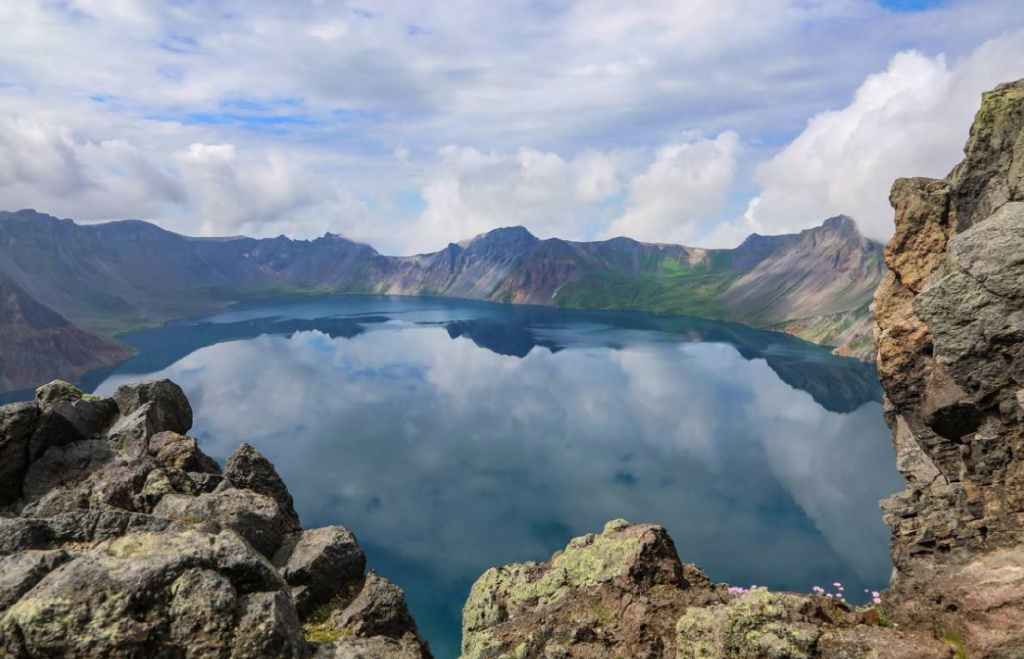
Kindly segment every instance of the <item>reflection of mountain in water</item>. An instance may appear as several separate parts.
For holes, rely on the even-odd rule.
[[[524,357],[536,346],[544,347],[554,352],[571,346],[552,338],[550,330],[561,328],[571,329],[575,324],[591,326],[598,324],[609,329],[654,332],[688,342],[723,343],[731,345],[747,360],[763,359],[786,384],[810,394],[819,405],[832,412],[848,413],[868,402],[881,400],[881,391],[874,366],[850,359],[833,356],[827,350],[785,334],[760,331],[738,324],[685,317],[660,317],[646,314],[560,310],[541,307],[513,307],[500,319],[476,319],[445,322],[450,337],[468,337],[478,346],[503,355]],[[609,334],[599,332],[590,339],[605,347],[620,348],[624,345],[621,333]]]
[[[501,355],[523,358],[535,347],[542,346],[554,353],[562,349],[556,342],[537,338],[533,331],[524,326],[489,320],[459,320],[444,323],[450,337],[454,339],[465,336],[473,341],[477,346]]]
[[[810,394],[819,405],[832,412],[849,413],[867,402],[880,400],[881,395],[874,367],[852,359],[836,357],[827,350],[784,334],[756,330],[738,324],[685,317],[661,317],[642,313],[559,310],[549,307],[509,306],[496,307],[498,312],[490,317],[452,320],[439,323],[420,323],[443,326],[451,338],[467,338],[480,347],[501,355],[523,358],[538,346],[554,352],[584,345],[618,349],[645,338],[627,333],[631,330],[667,340],[691,342],[724,343],[732,346],[747,360],[763,359],[784,383]],[[306,331],[319,331],[333,338],[352,338],[366,331],[366,325],[383,323],[392,319],[390,315],[376,314],[340,318],[288,319],[277,316],[232,322],[180,321],[159,328],[121,335],[120,339],[138,350],[137,355],[115,368],[92,372],[82,379],[83,388],[90,391],[113,372],[121,374],[147,374],[161,371],[197,350],[210,345],[268,335],[286,335]],[[0,403],[31,398],[33,392],[17,392],[0,396]]]
[[[124,334],[117,338],[136,349],[139,353],[116,367],[94,371],[82,377],[80,387],[90,392],[112,373],[127,374],[147,374],[159,372],[199,349],[221,343],[255,338],[262,335],[288,335],[304,331],[319,331],[333,338],[352,338],[365,331],[365,324],[386,322],[389,318],[381,316],[364,316],[351,318],[288,319],[276,317],[261,318],[228,323],[183,321],[170,323],[159,328]],[[25,390],[0,395],[0,404],[33,398],[34,390]]]

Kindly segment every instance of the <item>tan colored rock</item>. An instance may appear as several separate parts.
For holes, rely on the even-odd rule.
[[[892,582],[894,618],[905,626],[935,629],[940,639],[973,659],[1024,657],[1024,553],[1019,549],[1024,538],[1024,426],[1019,393],[1024,385],[1024,89],[1023,81],[1002,86],[985,95],[965,150],[966,158],[945,180],[912,179],[896,181],[891,197],[896,213],[896,233],[884,252],[891,272],[876,293],[875,306],[879,374],[886,394],[886,410],[900,469],[908,480],[908,489],[884,502],[885,519],[893,528],[892,554],[896,571]]]

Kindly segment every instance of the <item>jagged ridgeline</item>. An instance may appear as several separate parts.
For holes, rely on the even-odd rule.
[[[794,236],[752,236],[734,250],[707,250],[674,245],[642,243],[624,238],[589,243],[537,238],[521,227],[498,229],[435,253],[405,257],[383,256],[372,248],[330,234],[315,240],[185,237],[137,220],[85,226],[32,211],[0,214],[0,334],[20,337],[0,344],[0,391],[32,387],[55,377],[72,378],[89,369],[107,365],[121,350],[88,333],[106,336],[221,307],[248,297],[278,293],[369,293],[442,296],[572,308],[634,310],[736,321],[757,328],[782,330],[821,344],[837,346],[840,353],[869,359],[873,353],[868,306],[874,289],[885,272],[880,245],[859,235],[853,220],[840,216]],[[39,338],[52,325],[12,324],[15,303],[44,309],[69,327],[58,341]]]

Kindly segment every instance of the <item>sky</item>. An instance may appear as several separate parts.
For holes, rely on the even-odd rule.
[[[893,233],[888,191],[897,176],[943,176],[958,162],[983,90],[1024,76],[1024,2],[1006,0],[358,0],[0,0],[0,210],[29,208],[86,222],[137,217],[187,235],[312,238],[330,232],[372,244],[386,254],[429,252],[499,226],[523,225],[538,236],[588,240],[618,236],[707,247],[732,247],[750,235],[798,232],[842,212],[855,218],[866,236],[884,241]]]

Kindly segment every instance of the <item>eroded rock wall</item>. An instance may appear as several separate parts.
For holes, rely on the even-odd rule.
[[[884,251],[890,271],[874,297],[879,374],[885,391],[885,407],[899,466],[908,482],[907,490],[883,502],[886,520],[893,528],[892,552],[895,569],[892,588],[898,618],[909,624],[938,626],[964,642],[972,657],[1024,657],[1024,421],[1024,81],[1003,85],[985,96],[967,143],[965,160],[945,179],[901,179],[893,186],[891,200],[896,212],[896,233]]]

